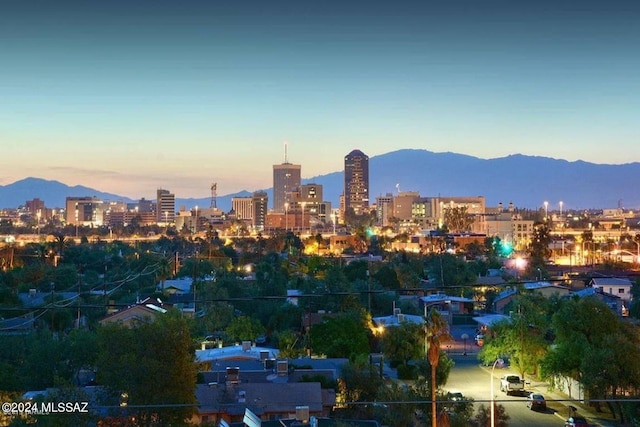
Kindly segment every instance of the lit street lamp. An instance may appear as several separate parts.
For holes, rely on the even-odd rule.
[[[495,410],[494,405],[495,407],[494,384],[494,371],[497,364],[501,368],[504,364],[503,359],[499,358],[493,363],[491,374],[491,387],[490,406],[491,404],[490,411],[491,423],[491,427],[495,427]]]

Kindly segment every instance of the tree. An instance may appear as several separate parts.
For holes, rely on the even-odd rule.
[[[592,398],[604,398],[617,395],[618,390],[637,389],[640,369],[640,354],[637,333],[633,333],[606,304],[593,297],[565,300],[561,307],[551,318],[555,337],[554,345],[542,362],[542,376],[553,382],[558,378],[567,377],[581,382]]]
[[[425,318],[425,333],[428,346],[427,355],[428,353],[428,360],[431,366],[431,378],[432,426],[437,426],[437,402],[436,398],[437,380],[436,372],[440,356],[441,342],[451,339],[446,321],[440,314],[437,309],[432,308]]]
[[[366,327],[366,321],[361,313],[348,313],[327,319],[322,324],[314,325],[310,331],[310,336],[313,353],[317,355],[323,354],[331,358],[347,358],[356,355],[364,355],[369,353],[368,329]]]
[[[551,239],[550,231],[546,223],[538,223],[534,225],[531,241],[529,247],[529,264],[528,262],[526,273],[528,277],[537,277],[538,270],[541,272],[546,273],[546,261],[551,256],[551,252],[549,246]]]
[[[512,302],[511,307],[513,314],[509,319],[492,325],[493,336],[487,338],[479,356],[487,363],[491,363],[500,357],[509,356],[512,364],[523,378],[528,371],[535,373],[540,362],[546,354],[549,345],[546,339],[548,324],[545,311],[546,301],[544,297],[535,294],[531,295],[521,295]]]
[[[469,214],[467,206],[459,206],[455,207],[448,207],[444,209],[444,223],[449,231],[453,233],[467,232],[470,231],[475,220],[473,215]]]
[[[126,395],[129,409],[139,421],[139,425],[151,425],[152,421],[159,425],[184,425],[195,409],[196,366],[194,362],[194,348],[187,322],[177,311],[170,311],[162,315],[157,316],[155,321],[148,323],[142,323],[131,329],[115,324],[103,326],[98,332],[98,379],[110,392],[108,405],[120,405],[121,396]]]
[[[424,332],[421,326],[415,323],[405,321],[394,327],[386,328],[381,339],[383,353],[385,357],[390,363],[392,367],[407,363],[411,360],[418,359],[424,356]]]
[[[384,381],[377,370],[369,363],[366,356],[356,357],[348,363],[344,365],[341,369],[336,400],[343,402],[376,402],[379,391],[384,386]],[[340,408],[337,412],[341,418],[358,418],[366,415],[367,409],[364,405],[351,405],[353,406]]]
[[[225,331],[232,340],[239,341],[253,340],[264,333],[265,329],[258,320],[247,316],[241,316],[233,319]]]
[[[491,420],[490,407],[488,407],[483,404],[481,404],[478,409],[476,416],[474,417],[475,425],[482,427],[487,427],[491,426]],[[510,418],[505,409],[503,405],[500,405],[494,402],[495,424],[496,427],[508,427],[508,423],[507,423]]]

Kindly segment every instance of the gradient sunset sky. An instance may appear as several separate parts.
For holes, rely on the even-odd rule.
[[[220,195],[272,186],[272,165],[283,162],[283,142],[288,141],[289,161],[302,165],[303,179],[343,169],[343,156],[356,147],[372,156],[404,148],[421,148],[437,152],[450,151],[489,159],[515,153],[611,164],[640,162],[640,1],[482,1],[478,0],[404,1],[253,1],[221,0],[199,1],[52,1],[6,0],[0,6],[0,186],[30,176],[78,184],[134,198],[155,198],[156,188],[167,188],[180,197],[207,197],[211,182],[217,182]]]

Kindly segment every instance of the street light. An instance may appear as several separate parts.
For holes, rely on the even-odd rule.
[[[465,356],[467,355],[466,346],[466,342],[469,337],[470,336],[466,333],[463,333],[461,337],[463,340],[463,351],[464,349],[463,355]]]
[[[498,357],[493,364],[491,372],[491,391],[490,404],[491,406],[490,411],[491,423],[491,427],[495,427],[495,410],[494,405],[495,407],[494,384],[494,371],[497,364],[501,368],[504,364],[504,360]]]

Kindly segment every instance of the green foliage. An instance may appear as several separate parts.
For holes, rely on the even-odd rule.
[[[456,207],[444,207],[444,223],[448,230],[453,233],[467,232],[470,231],[474,221],[474,216],[468,213],[468,208],[465,206],[460,206]]]
[[[343,269],[344,274],[348,281],[352,282],[356,280],[368,280],[368,274],[369,266],[367,261],[359,260],[357,261],[353,261],[346,265]]]
[[[544,273],[546,273],[546,261],[552,255],[549,246],[551,239],[551,235],[547,224],[537,223],[534,226],[533,232],[530,244],[528,249],[529,253],[529,262],[525,274],[529,277],[536,277],[539,268]]]
[[[401,365],[396,365],[398,379],[405,380],[413,380],[415,379],[417,375],[417,371],[415,366],[411,365],[403,364],[399,364]]]
[[[476,275],[467,262],[461,257],[446,253],[432,254],[427,257],[425,261],[425,267],[428,273],[429,278],[435,279],[439,286],[465,286],[475,283],[476,279]]]
[[[384,264],[373,276],[373,279],[378,283],[385,289],[394,290],[398,290],[401,286],[396,273],[395,269],[388,264]]]
[[[257,337],[261,335],[265,332],[265,329],[258,320],[247,316],[241,316],[233,319],[225,331],[228,336],[233,340],[238,341],[246,341],[244,340],[252,341]]]
[[[310,329],[310,334],[312,353],[318,355],[322,354],[332,358],[348,358],[356,355],[365,355],[369,353],[369,346],[367,320],[363,314],[357,313],[348,313],[329,318],[321,324],[315,325]]]
[[[195,409],[196,366],[194,362],[194,349],[187,322],[181,317],[179,312],[170,311],[164,315],[156,317],[155,322],[143,323],[131,329],[116,325],[107,325],[98,330],[98,380],[111,391],[111,405],[119,405],[121,393],[126,393],[129,408],[143,424],[155,419],[157,423],[165,425],[182,425]],[[135,409],[135,405],[144,405]]]
[[[490,407],[480,404],[477,412],[474,418],[475,425],[482,427],[489,427],[491,424],[491,414]],[[508,427],[508,421],[510,418],[506,411],[505,406],[495,403],[494,402],[495,424],[496,427]]]
[[[632,327],[622,322],[608,306],[594,297],[566,300],[559,310],[553,317],[552,321],[556,337],[553,347],[542,362],[542,373],[545,378],[552,380],[558,376],[564,376],[581,381],[593,397],[616,396],[618,389],[637,389],[640,385],[640,342],[637,332],[633,331]]]
[[[424,357],[424,342],[425,336],[423,326],[410,322],[403,322],[397,326],[385,328],[381,341],[383,354],[392,367],[400,365],[405,365],[410,361]]]
[[[376,401],[379,390],[383,387],[384,383],[376,368],[368,363],[367,357],[356,358],[343,366],[340,373],[339,394],[342,400],[348,402],[371,402]],[[359,411],[364,408],[359,405],[350,408],[351,415],[357,415]]]
[[[306,352],[301,343],[300,338],[297,334],[290,330],[286,330],[275,334],[274,339],[277,343],[279,350],[279,357],[293,359],[295,359],[305,354]]]
[[[535,294],[519,295],[512,303],[513,314],[510,319],[492,325],[492,330],[495,337],[489,336],[478,356],[486,363],[492,363],[499,357],[508,356],[513,366],[520,374],[523,379],[526,373],[536,373],[538,365],[547,352],[549,344],[545,338],[548,329],[548,325],[545,308],[545,298]]]

